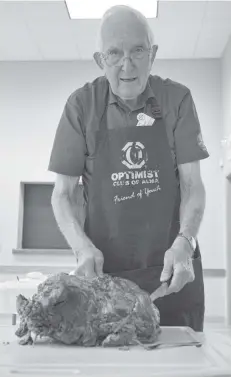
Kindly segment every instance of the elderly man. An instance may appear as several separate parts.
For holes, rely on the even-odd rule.
[[[100,26],[98,49],[93,58],[105,74],[76,90],[67,100],[56,134],[50,160],[49,170],[58,173],[52,197],[52,204],[56,221],[77,259],[76,273],[89,277],[106,273],[130,279],[150,293],[160,311],[161,325],[174,326],[189,326],[196,331],[202,331],[204,318],[204,290],[201,257],[196,238],[205,208],[205,191],[200,174],[200,160],[209,156],[201,136],[200,126],[192,96],[188,88],[169,79],[164,79],[150,74],[157,50],[152,33],[144,16],[128,6],[116,6],[106,11]],[[76,214],[76,199],[80,175],[83,179],[85,220],[83,228]]]

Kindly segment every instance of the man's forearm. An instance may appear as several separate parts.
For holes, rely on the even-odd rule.
[[[83,249],[88,246],[93,245],[90,239],[86,235],[81,225],[81,222],[77,214],[78,210],[78,206],[76,200],[72,198],[65,194],[58,194],[54,191],[52,195],[52,206],[54,214],[57,224],[59,228],[66,240],[69,245],[77,257],[77,255],[79,250]]]
[[[180,232],[182,232],[186,235],[196,237],[198,233],[203,217],[205,208],[206,196],[204,188],[202,184],[199,188],[192,188],[189,190],[182,190],[181,194],[180,217]]]

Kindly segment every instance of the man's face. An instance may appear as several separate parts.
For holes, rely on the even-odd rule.
[[[123,15],[119,14],[111,17],[105,21],[102,30],[103,52],[105,55],[110,54],[122,54],[127,59],[122,59],[121,66],[111,66],[107,64],[107,61],[103,61],[103,65],[102,67],[109,82],[113,93],[124,100],[136,99],[145,89],[155,55],[149,44],[146,31],[143,25],[132,15]],[[137,50],[144,49],[145,53],[143,59],[132,59],[128,58]],[[123,79],[134,79],[127,81]]]

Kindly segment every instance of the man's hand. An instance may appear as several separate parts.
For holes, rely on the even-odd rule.
[[[103,268],[104,258],[102,253],[100,250],[93,246],[87,246],[89,247],[83,249],[77,253],[77,268],[69,274],[73,275],[84,276],[89,278],[93,278],[93,277],[102,275],[103,273]]]
[[[156,291],[151,294],[152,302],[158,298],[175,292],[176,293],[180,291],[186,284],[192,282],[195,278],[194,270],[192,260],[192,254],[193,252],[187,240],[182,237],[177,237],[172,247],[165,252],[164,262],[164,266],[163,270],[161,274],[160,280],[162,284]],[[168,287],[168,281],[171,279],[170,285]]]

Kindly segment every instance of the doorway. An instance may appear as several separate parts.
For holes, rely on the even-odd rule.
[[[226,281],[226,317],[227,325],[231,327],[231,174],[230,174],[226,176],[225,189],[225,203],[226,217],[225,221],[226,227]]]

